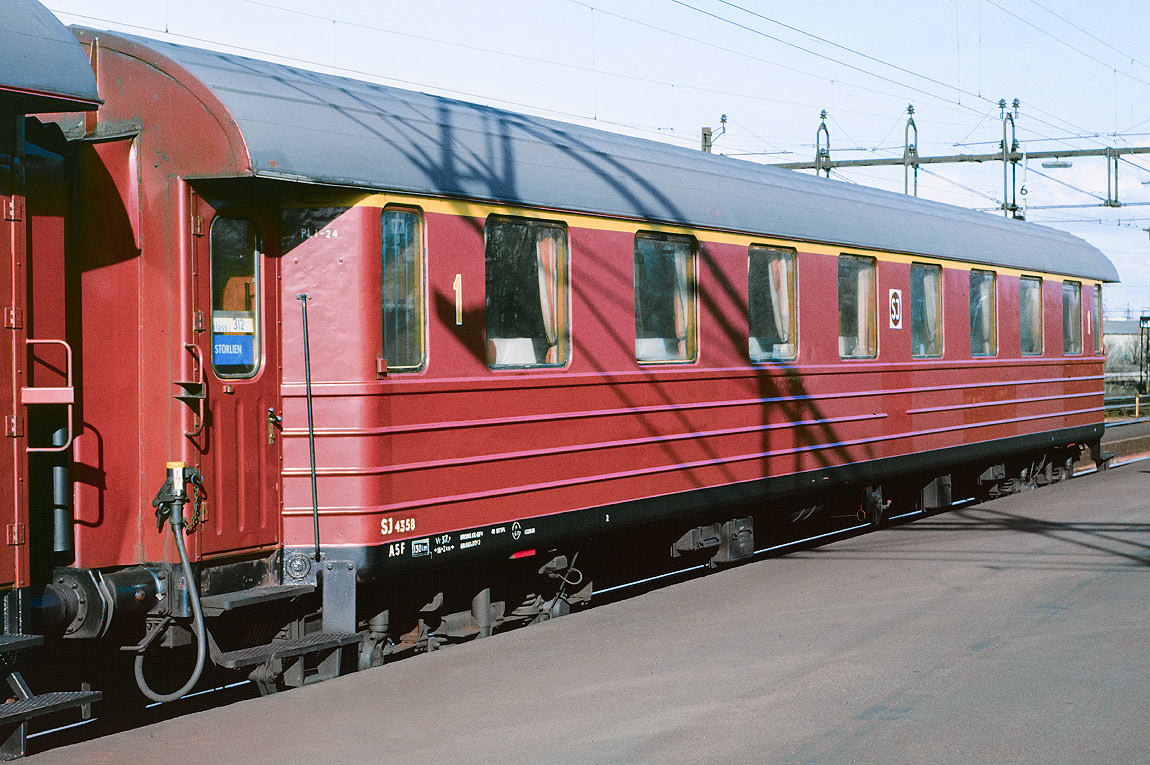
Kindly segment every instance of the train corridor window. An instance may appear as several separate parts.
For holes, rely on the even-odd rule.
[[[1066,355],[1082,354],[1081,286],[1078,282],[1064,281],[1062,290],[1063,320],[1063,350]]]
[[[942,309],[941,266],[912,263],[910,274],[910,307],[911,349],[912,357],[920,358],[939,357],[943,352],[942,329]]]
[[[748,297],[749,353],[751,361],[789,360],[796,357],[795,255],[793,251],[751,244],[748,256]]]
[[[1022,355],[1041,355],[1043,351],[1042,284],[1042,278],[1022,276],[1020,280],[1020,331],[1021,351]]]
[[[485,228],[485,308],[488,364],[493,367],[559,366],[567,362],[569,350],[568,318],[567,231],[559,224],[494,217],[489,218]]]
[[[995,272],[973,269],[970,273],[970,322],[971,352],[972,356],[992,356],[997,354],[997,326],[995,276]]]
[[[386,209],[381,212],[382,340],[382,357],[386,360],[388,372],[421,369],[426,359],[424,332],[424,263],[420,217],[414,210]]]
[[[1100,354],[1103,352],[1103,330],[1102,307],[1102,289],[1101,285],[1094,285],[1094,313],[1093,317],[1094,343],[1094,354]]]
[[[838,257],[839,353],[842,358],[873,358],[877,353],[877,330],[875,262],[874,258],[844,255]]]
[[[693,361],[696,357],[696,304],[695,245],[692,238],[651,234],[637,234],[634,245],[635,332],[636,359],[641,362],[672,362]]]
[[[211,337],[213,370],[218,378],[246,378],[254,376],[258,369],[260,357],[260,310],[259,277],[260,247],[254,226],[246,219],[216,217],[210,228]]]

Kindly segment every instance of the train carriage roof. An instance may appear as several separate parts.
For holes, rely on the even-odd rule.
[[[139,38],[127,38],[166,57],[208,88],[230,112],[245,140],[254,176],[478,199],[917,254],[1110,281],[1119,279],[1115,268],[1099,250],[1069,233],[930,201],[556,121],[233,55]]]
[[[82,48],[67,28],[36,0],[3,0],[0,15],[0,113],[23,114],[48,111],[86,111],[95,109],[100,102],[94,75]]]

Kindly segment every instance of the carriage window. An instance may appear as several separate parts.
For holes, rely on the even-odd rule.
[[[381,214],[382,336],[382,356],[387,362],[387,370],[413,370],[421,368],[425,360],[424,327],[423,251],[420,218],[416,212],[404,210],[386,209]]]
[[[634,281],[635,293],[636,359],[641,362],[693,361],[696,355],[695,301],[696,289],[693,239],[650,234],[637,234],[634,246]]]
[[[751,361],[761,361],[794,359],[796,355],[795,266],[794,251],[754,245],[749,249],[748,275],[749,353]]]
[[[972,356],[994,356],[997,352],[997,334],[995,272],[972,270],[970,274],[970,287],[969,296],[970,300],[971,352]]]
[[[556,366],[566,364],[569,349],[567,312],[568,299],[566,230],[561,225],[514,219],[492,218],[486,224],[485,269],[485,303],[488,364],[493,367]]]
[[[1082,353],[1081,285],[1076,282],[1064,281],[1062,290],[1063,316],[1063,348],[1064,354],[1072,355]]]
[[[1037,277],[1030,277],[1022,276],[1020,280],[1020,326],[1021,354],[1026,355],[1041,355],[1043,351],[1042,287],[1042,280]]]
[[[841,255],[838,260],[839,341],[839,350],[841,358],[870,358],[875,356],[877,351],[877,328],[875,286],[875,262],[873,258]]]
[[[1102,308],[1102,289],[1101,285],[1094,285],[1094,313],[1093,317],[1094,343],[1094,354],[1100,354],[1103,350],[1103,331]]]
[[[942,355],[942,319],[941,266],[913,263],[911,267],[910,275],[911,325],[911,352],[913,357],[937,357]]]
[[[259,245],[253,225],[247,220],[217,217],[211,225],[210,236],[212,365],[216,376],[222,378],[244,378],[254,376],[259,366],[260,335],[259,264],[260,258]]]

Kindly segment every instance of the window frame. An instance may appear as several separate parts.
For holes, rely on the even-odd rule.
[[[416,373],[426,370],[429,361],[428,288],[427,265],[427,243],[426,226],[422,208],[406,205],[389,205],[380,208],[380,295],[381,305],[380,322],[381,336],[380,353],[387,366],[387,373]],[[385,316],[383,308],[384,296],[384,272],[383,253],[384,235],[383,228],[385,216],[389,213],[401,213],[411,215],[415,218],[417,229],[416,241],[419,247],[418,265],[420,282],[418,290],[419,302],[419,316],[418,320],[420,353],[420,363],[415,365],[394,366],[388,358],[386,349],[384,345],[386,341]]]
[[[933,359],[942,358],[945,353],[944,306],[944,293],[943,270],[942,265],[922,262],[911,262],[910,267],[910,287],[908,291],[910,299],[911,309],[910,323],[911,357],[917,359]],[[915,303],[913,298],[914,274],[916,268],[933,272],[937,275],[936,328],[936,337],[938,348],[937,353],[916,353],[914,339],[915,319],[914,321]]]
[[[569,229],[565,221],[494,213],[488,215],[484,221],[483,237],[484,241],[484,343],[487,350],[487,367],[492,370],[561,369],[570,364],[573,352],[571,324],[571,309],[570,264],[571,249]],[[489,235],[492,225],[506,224],[557,230],[561,232],[562,254],[562,268],[556,269],[555,289],[556,321],[556,336],[555,347],[563,349],[562,357],[554,362],[522,362],[496,363],[491,355],[491,343],[496,339],[507,338],[492,338],[488,322],[489,318],[488,269]]]
[[[878,293],[877,279],[878,261],[876,257],[841,252],[836,258],[836,287],[838,352],[840,360],[867,360],[876,359],[879,354]],[[869,342],[866,354],[843,355],[842,341],[844,337],[843,332],[843,306],[840,285],[842,274],[841,270],[844,259],[854,261],[868,263],[871,271],[871,310],[868,319],[868,338]],[[856,304],[856,315],[859,310]]]
[[[259,376],[264,364],[263,334],[263,246],[256,223],[250,218],[237,215],[218,214],[213,217],[208,230],[208,309],[210,325],[209,343],[212,373],[218,380],[249,380]],[[247,244],[252,248],[253,268],[252,282],[254,299],[252,343],[252,367],[250,372],[234,373],[220,372],[220,366],[216,363],[215,342],[217,336],[215,319],[216,287],[216,252],[214,236],[217,227],[222,221],[243,222],[248,226],[250,237]]]
[[[639,231],[634,234],[633,245],[633,273],[635,332],[635,361],[641,365],[688,364],[697,363],[700,353],[698,338],[698,306],[699,292],[697,263],[699,247],[698,241],[694,236],[682,234],[647,231]],[[684,302],[688,314],[685,321],[686,339],[686,352],[684,358],[652,359],[640,358],[638,343],[640,339],[660,339],[658,338],[639,338],[639,279],[638,268],[639,244],[641,240],[659,241],[663,242],[675,241],[687,244],[691,255],[687,261],[687,278],[689,294]]]
[[[796,249],[753,243],[748,246],[747,254],[748,276],[747,317],[748,337],[747,351],[750,362],[754,364],[763,364],[784,361],[793,361],[798,358],[798,333],[799,329],[798,308],[798,258]],[[762,353],[758,356],[751,352],[750,341],[758,338],[751,334],[751,316],[752,300],[751,261],[756,251],[765,254],[781,255],[789,259],[790,263],[787,282],[789,318],[788,327],[791,350],[790,355],[782,355]]]
[[[992,358],[997,357],[999,350],[999,343],[997,293],[997,271],[988,269],[971,268],[968,286],[968,298],[973,298],[974,274],[989,274],[990,292],[991,296],[990,303],[991,316],[990,325],[990,350],[985,353],[976,353],[974,347],[974,328],[975,314],[973,305],[970,306],[970,350],[972,358]]]
[[[1020,275],[1019,280],[1019,328],[1020,356],[1043,356],[1045,349],[1045,338],[1044,323],[1045,319],[1044,302],[1044,287],[1045,281],[1041,276],[1029,275]],[[1038,308],[1038,332],[1037,337],[1038,343],[1037,350],[1027,351],[1023,345],[1024,305],[1022,300],[1023,290],[1021,285],[1025,282],[1037,282]]]
[[[1084,354],[1082,303],[1082,282],[1075,280],[1063,279],[1062,284],[1062,318],[1063,356],[1080,356]],[[1077,317],[1068,317],[1073,320],[1070,326],[1077,327],[1077,350],[1068,347],[1067,326],[1067,287],[1074,287],[1077,298]]]
[[[1099,355],[1103,353],[1104,340],[1103,335],[1102,292],[1102,284],[1093,284],[1094,304],[1093,308],[1094,312],[1093,322],[1094,336],[1094,354]]]

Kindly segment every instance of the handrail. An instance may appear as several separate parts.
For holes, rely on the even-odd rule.
[[[198,346],[193,343],[183,343],[184,349],[192,356],[192,374],[195,379],[188,381],[175,381],[176,385],[183,389],[184,393],[175,397],[190,405],[193,401],[197,402],[193,411],[193,426],[191,431],[184,431],[184,436],[188,438],[196,438],[203,432],[206,422],[205,404],[206,394],[204,379],[203,363]]]
[[[67,408],[67,437],[63,445],[48,447],[26,447],[27,453],[59,453],[69,449],[74,439],[73,424],[73,413],[75,397],[73,378],[73,354],[70,346],[65,340],[48,338],[40,339],[26,338],[26,345],[53,344],[63,347],[66,353],[66,386],[44,387],[21,387],[21,400],[25,405],[46,404],[65,404]]]

